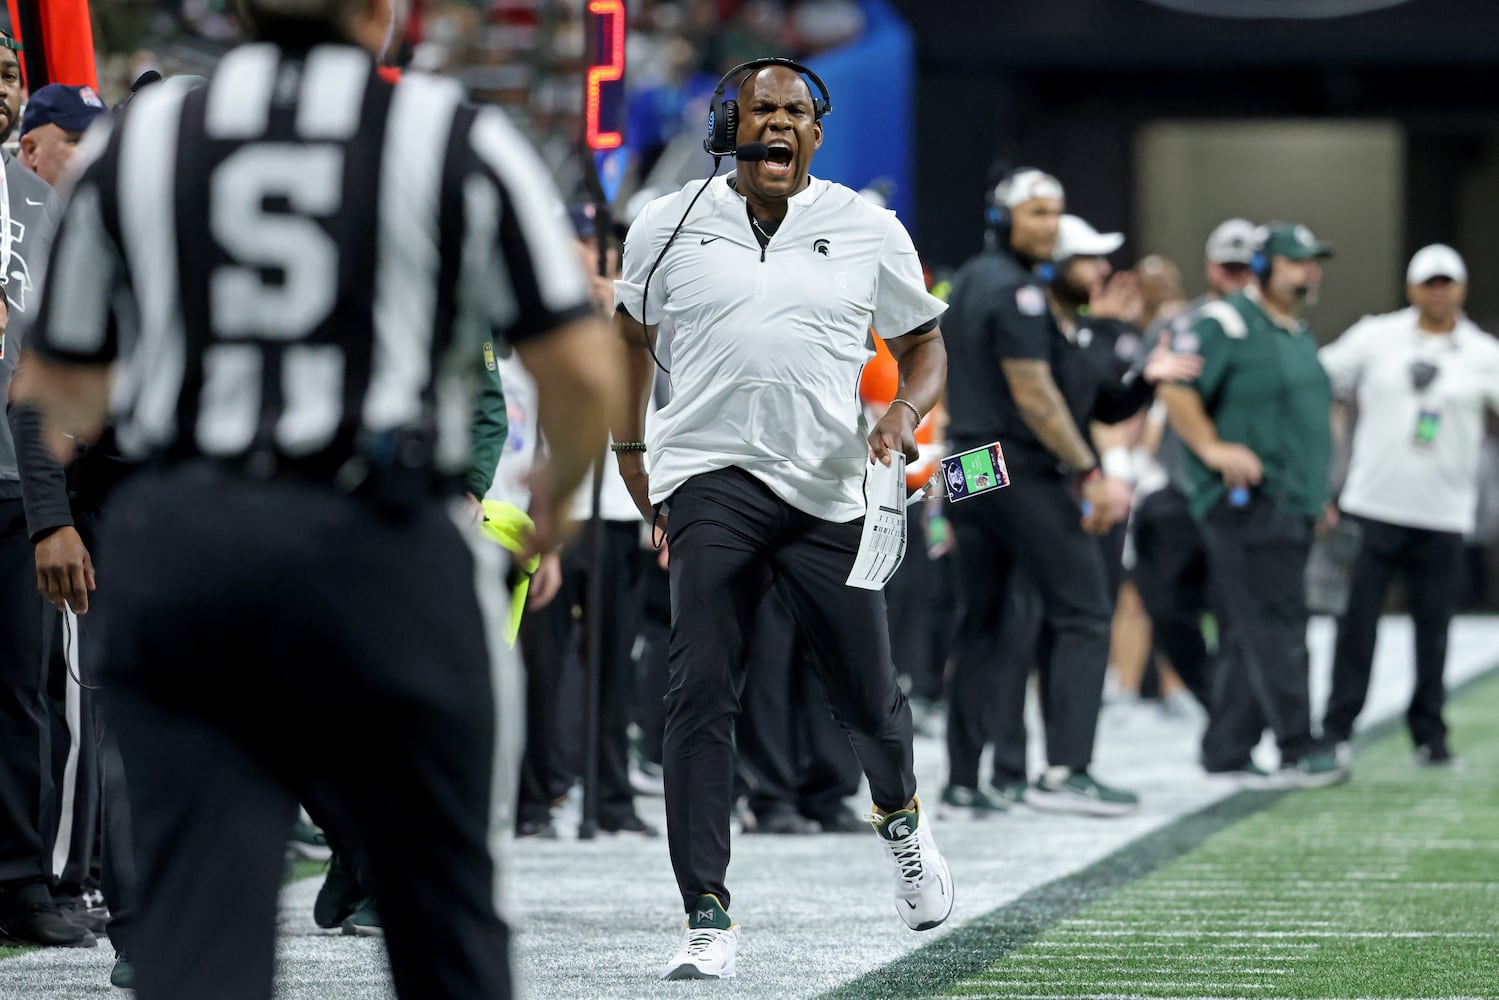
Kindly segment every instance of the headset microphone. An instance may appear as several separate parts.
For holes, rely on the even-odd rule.
[[[768,160],[768,145],[761,142],[750,142],[737,145],[734,154],[736,160],[742,162],[755,162]]]

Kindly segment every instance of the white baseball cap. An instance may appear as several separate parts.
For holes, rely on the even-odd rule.
[[[1452,247],[1442,244],[1433,244],[1420,249],[1412,258],[1408,267],[1406,279],[1408,284],[1421,284],[1438,277],[1445,277],[1459,283],[1467,283],[1467,271],[1462,257]]]
[[[1074,215],[1064,214],[1061,218],[1053,258],[1057,262],[1080,256],[1098,257],[1105,256],[1119,249],[1125,241],[1125,236],[1120,232],[1100,233],[1084,220]]]
[[[1028,201],[1041,198],[1065,200],[1064,190],[1059,181],[1052,176],[1034,168],[1027,168],[1014,172],[998,185],[994,193],[995,202],[1013,209]]]
[[[1209,235],[1206,242],[1205,255],[1208,261],[1220,264],[1233,263],[1250,264],[1254,256],[1256,226],[1250,221],[1240,218],[1231,218],[1219,224]]]

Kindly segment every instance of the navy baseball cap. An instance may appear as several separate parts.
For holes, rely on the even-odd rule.
[[[25,107],[20,132],[22,136],[37,127],[53,123],[68,132],[84,132],[100,114],[106,113],[107,108],[100,96],[90,87],[54,83],[42,87],[33,94]]]

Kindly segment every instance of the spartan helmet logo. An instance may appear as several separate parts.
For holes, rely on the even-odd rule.
[[[889,839],[900,839],[911,836],[912,831],[908,817],[902,817],[894,822],[887,828]]]
[[[946,474],[950,492],[962,492],[966,484],[965,478],[962,469],[955,464],[948,467]]]
[[[830,255],[830,242],[826,239],[816,239],[812,246],[813,251],[826,257]]]

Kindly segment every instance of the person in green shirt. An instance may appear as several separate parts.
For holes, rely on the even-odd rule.
[[[470,466],[465,478],[465,486],[469,499],[476,505],[481,502],[491,486],[508,436],[508,422],[506,401],[498,369],[494,345],[490,340],[483,344],[482,362],[470,425]]]
[[[1275,787],[1316,787],[1345,781],[1349,773],[1313,733],[1309,700],[1304,573],[1318,520],[1337,517],[1329,504],[1331,387],[1318,359],[1317,343],[1300,318],[1306,304],[1314,301],[1322,278],[1320,261],[1332,253],[1306,226],[1276,222],[1257,230],[1254,270],[1259,282],[1203,308],[1190,328],[1174,336],[1175,350],[1200,353],[1204,367],[1194,382],[1160,387],[1173,428],[1187,446],[1192,512],[1202,529],[1217,598],[1222,653],[1201,752],[1204,769]],[[1273,776],[1255,766],[1250,755],[1268,724],[1280,748],[1281,769]]]

